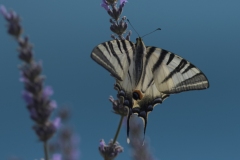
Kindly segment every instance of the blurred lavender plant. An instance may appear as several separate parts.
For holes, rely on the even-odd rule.
[[[61,119],[63,123],[62,123],[57,135],[56,139],[53,140],[49,145],[50,152],[54,154],[53,155],[52,159],[55,160],[78,160],[79,158],[80,153],[78,148],[79,142],[79,138],[77,134],[75,134],[73,130],[66,124],[68,120],[70,117],[70,110],[67,108],[62,108],[58,111],[58,115]],[[62,153],[60,154],[57,153]]]
[[[48,160],[48,155],[47,142],[53,135],[56,131],[60,123],[60,118],[56,118],[54,121],[50,121],[49,118],[53,110],[57,107],[56,102],[50,99],[50,97],[53,93],[52,87],[48,86],[44,87],[44,83],[45,76],[41,75],[42,69],[42,63],[34,60],[33,53],[33,47],[26,35],[23,39],[21,36],[23,29],[21,25],[21,20],[19,16],[13,11],[8,11],[5,7],[1,5],[0,7],[0,11],[3,16],[8,23],[7,24],[8,33],[15,38],[19,45],[18,51],[19,55],[18,54],[19,59],[23,61],[19,68],[21,75],[20,81],[24,83],[24,90],[22,94],[23,99],[26,101],[28,110],[31,118],[35,123],[33,126],[33,128],[37,135],[40,141],[42,141],[44,145],[45,160]]]

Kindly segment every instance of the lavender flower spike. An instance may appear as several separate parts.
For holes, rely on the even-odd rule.
[[[20,23],[20,17],[13,11],[8,12],[4,6],[0,6],[0,11],[8,23],[7,24],[8,33],[14,37],[15,37],[19,45],[18,51],[19,53],[19,59],[23,61],[23,62],[19,68],[21,75],[20,81],[24,84],[24,90],[22,94],[23,99],[26,101],[27,108],[29,111],[31,119],[36,123],[32,127],[36,133],[39,138],[44,144],[45,160],[48,160],[47,142],[57,130],[60,123],[60,118],[56,118],[53,122],[49,120],[49,118],[52,112],[56,107],[56,102],[50,99],[50,97],[53,93],[52,87],[44,87],[44,82],[45,76],[41,75],[42,69],[42,63],[35,60],[33,56],[33,47],[28,38],[26,37],[22,38],[21,35],[23,29]]]
[[[123,34],[126,32],[127,27],[127,23],[125,22],[126,18],[125,16],[119,21],[120,16],[122,12],[126,2],[128,1],[126,0],[120,0],[120,4],[119,6],[115,5],[117,4],[117,0],[102,0],[101,6],[105,9],[110,17],[111,17],[110,22],[111,23],[110,30],[114,33],[120,38],[118,39],[124,40]],[[128,34],[126,38],[129,40],[130,40],[130,34]],[[113,35],[110,36],[114,39],[116,39],[117,38]]]
[[[119,153],[123,152],[123,149],[118,142],[115,142],[114,145],[112,139],[107,146],[105,142],[102,138],[102,140],[100,140],[99,150],[101,154],[104,159],[105,160],[114,160]]]

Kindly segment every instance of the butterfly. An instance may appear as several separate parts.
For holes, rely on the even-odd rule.
[[[163,49],[151,46],[146,46],[140,37],[136,39],[136,44],[127,40],[114,40],[105,42],[98,45],[92,50],[91,57],[92,59],[104,68],[109,71],[116,81],[115,87],[118,91],[118,95],[124,98],[124,106],[128,107],[127,130],[127,141],[130,142],[129,137],[129,129],[130,131],[129,123],[131,115],[136,114],[143,119],[144,125],[144,134],[145,136],[148,115],[157,104],[161,104],[169,95],[186,91],[195,90],[200,90],[209,88],[209,83],[207,78],[202,71],[201,71],[191,63],[183,58],[173,53]]]

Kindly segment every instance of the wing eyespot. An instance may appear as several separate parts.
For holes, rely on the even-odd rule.
[[[132,96],[134,100],[140,100],[144,97],[143,96],[142,92],[138,90],[134,90]]]
[[[133,96],[132,94],[134,100],[139,100],[140,98],[139,94],[137,92],[133,92]]]

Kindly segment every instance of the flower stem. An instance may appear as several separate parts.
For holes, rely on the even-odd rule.
[[[47,141],[44,141],[44,150],[45,160],[48,160],[48,152]]]
[[[124,116],[122,114],[121,117],[117,130],[112,144],[114,144],[117,140],[117,138],[119,134],[121,127]]]

